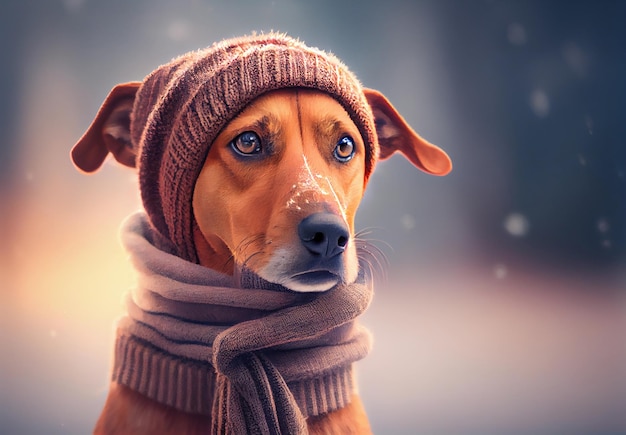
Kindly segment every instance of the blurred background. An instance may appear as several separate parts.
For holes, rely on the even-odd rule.
[[[571,1],[567,2],[471,0],[393,1],[270,1],[24,0],[3,2],[0,8],[0,133],[0,434],[84,434],[90,432],[106,397],[115,319],[122,313],[121,296],[135,280],[118,241],[118,224],[140,206],[134,172],[108,162],[96,176],[81,176],[70,163],[68,151],[87,128],[110,89],[117,83],[138,80],[175,56],[224,38],[259,31],[280,30],[339,56],[367,86],[381,90],[419,133],[451,154],[455,167],[450,176],[439,178],[420,173],[398,155],[378,165],[359,212],[358,228],[370,230],[389,260],[386,277],[377,284],[375,300],[363,320],[376,337],[373,353],[358,365],[361,394],[377,434],[626,434],[626,25],[626,1]]]

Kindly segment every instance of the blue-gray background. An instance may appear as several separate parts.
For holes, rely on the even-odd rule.
[[[367,86],[381,90],[421,135],[444,148],[454,160],[454,171],[444,179],[421,174],[399,156],[379,165],[359,211],[358,227],[370,229],[389,259],[388,277],[377,284],[376,299],[364,319],[375,337],[374,353],[359,365],[361,393],[376,433],[485,434],[626,433],[626,73],[626,2],[620,1],[270,1],[23,0],[0,5],[0,133],[0,274],[1,307],[0,434],[77,434],[89,432],[105,398],[114,320],[121,312],[120,296],[134,280],[116,238],[120,221],[139,206],[133,173],[109,163],[93,178],[76,173],[67,152],[89,124],[110,88],[120,82],[138,80],[172,57],[223,38],[258,31],[280,30],[339,56]]]

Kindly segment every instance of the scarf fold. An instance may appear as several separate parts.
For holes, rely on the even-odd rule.
[[[306,417],[334,411],[347,405],[356,391],[352,366],[369,352],[371,345],[370,334],[354,320],[369,306],[372,295],[371,281],[362,274],[355,284],[341,285],[322,293],[297,293],[265,281],[248,271],[241,271],[238,280],[159,250],[150,243],[150,228],[143,212],[128,217],[122,228],[122,241],[138,274],[138,285],[126,296],[127,314],[119,321],[113,372],[113,380],[168,406],[187,412],[212,415],[212,434],[306,434]]]

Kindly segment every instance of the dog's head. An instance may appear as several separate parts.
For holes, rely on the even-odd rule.
[[[445,153],[416,134],[381,93],[363,88],[345,67],[334,58],[281,36],[280,43],[297,44],[297,56],[267,49],[278,42],[265,36],[256,52],[234,50],[225,69],[223,52],[218,56],[221,64],[214,59],[215,45],[209,55],[198,52],[176,60],[151,74],[144,82],[117,85],[105,101],[91,127],[72,150],[72,158],[79,168],[90,173],[99,167],[109,152],[123,165],[138,167],[144,204],[155,231],[155,240],[162,248],[184,258],[230,274],[243,266],[266,280],[302,292],[328,290],[340,282],[353,283],[358,273],[354,217],[376,160],[388,158],[398,150],[418,168],[430,174],[443,175],[451,170],[451,161]],[[270,81],[263,73],[270,52],[272,62],[289,61],[283,69],[274,69]],[[217,49],[240,47],[242,40],[217,45]],[[240,78],[247,71],[245,82],[231,83],[234,70]],[[321,68],[321,74],[311,73],[311,67]],[[238,95],[231,96],[234,85]],[[339,71],[333,77],[328,71]]]

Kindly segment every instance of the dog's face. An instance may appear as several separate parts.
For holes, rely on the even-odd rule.
[[[273,91],[258,98],[226,126],[212,144],[203,168],[196,182],[193,198],[194,215],[200,231],[194,235],[200,262],[210,267],[231,273],[234,266],[244,266],[264,279],[296,291],[325,291],[340,282],[352,282],[357,278],[358,264],[354,238],[354,218],[365,187],[365,147],[359,131],[344,108],[333,98],[319,91],[299,89]]]
[[[213,143],[195,184],[192,206],[197,227],[193,234],[197,256],[202,265],[231,274],[238,267],[248,268],[266,280],[300,292],[328,290],[339,282],[352,283],[358,275],[358,261],[354,235],[354,218],[366,185],[364,144],[357,128],[345,110],[335,99],[319,91],[299,89],[284,89],[265,94],[255,100],[225,126]],[[72,159],[77,167],[87,173],[96,171],[110,152],[119,163],[132,167],[141,160],[136,154],[137,146],[132,143],[129,127],[139,82],[131,82],[114,87],[89,128],[72,150]],[[378,140],[378,160],[384,160],[398,151],[419,169],[430,174],[445,175],[451,170],[451,161],[445,152],[421,138],[406,122],[385,97],[377,91],[364,89],[364,95],[373,112]]]

